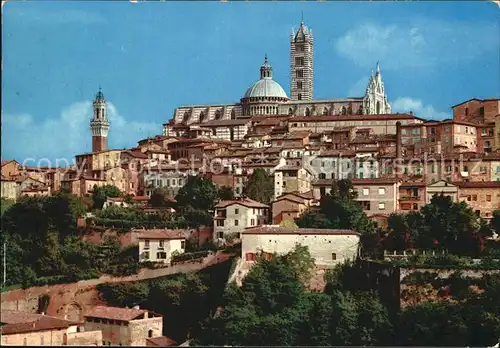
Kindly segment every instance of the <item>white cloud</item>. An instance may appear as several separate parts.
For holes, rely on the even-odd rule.
[[[48,158],[53,164],[56,158],[66,158],[71,164],[75,155],[91,151],[91,135],[89,123],[93,113],[92,101],[84,101],[75,103],[63,109],[58,117],[40,119],[40,115],[33,116],[28,114],[2,114],[2,159],[13,158],[19,161],[29,158]],[[137,145],[137,141],[151,135],[161,134],[161,128],[158,124],[126,120],[119,112],[113,104],[108,103],[108,116],[110,123],[110,129],[108,137],[108,148],[129,148]]]
[[[395,70],[407,68],[432,68],[442,64],[455,64],[461,61],[469,61],[488,52],[496,53],[497,47],[490,43],[499,41],[499,29],[497,24],[483,23],[479,22],[473,23],[449,22],[424,19],[403,25],[399,24],[383,25],[372,23],[364,23],[348,31],[336,41],[335,47],[338,53],[353,61],[364,68],[374,67],[376,61],[380,61],[383,68]]]
[[[402,97],[395,100],[392,104],[392,111],[395,112],[407,113],[411,111],[418,117],[426,119],[435,119],[440,120],[449,118],[453,117],[449,113],[445,112],[438,111],[431,105],[425,105],[421,100],[408,97]]]
[[[365,95],[367,86],[368,86],[369,76],[365,76],[361,78],[354,84],[351,87],[348,91],[348,97],[360,97]]]

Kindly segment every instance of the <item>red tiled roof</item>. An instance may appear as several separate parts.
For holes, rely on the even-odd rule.
[[[135,319],[143,315],[149,311],[143,309],[127,308],[116,307],[102,306],[95,306],[85,311],[84,316],[85,317],[100,318],[113,320],[130,321]]]
[[[487,189],[492,188],[500,188],[500,181],[482,181],[478,182],[454,182],[453,184],[459,187],[460,188],[483,188]]]
[[[122,152],[131,156],[131,157],[138,158],[147,159],[148,157],[147,155],[142,152],[138,151],[133,151],[127,150]]]
[[[264,226],[255,227],[243,230],[243,234],[283,234],[306,235],[358,235],[359,237],[360,234],[352,230],[342,229],[323,229],[301,228],[286,228],[277,226],[269,225],[262,225]]]
[[[182,239],[186,239],[186,231],[184,230],[172,230],[153,229],[149,230],[144,230],[138,234],[137,238],[140,239],[162,239],[169,240]],[[133,230],[136,231],[142,231],[140,230]]]
[[[147,338],[146,340],[150,343],[155,346],[159,346],[163,347],[177,344],[177,342],[170,338],[166,336],[158,336],[160,337]]]
[[[380,120],[392,120],[413,119],[417,119],[417,120],[421,119],[413,115],[407,114],[381,114],[379,115],[341,115],[319,116],[296,116],[289,119],[289,122],[320,122],[343,121],[347,121]]]
[[[2,327],[2,334],[13,334],[38,331],[52,330],[68,328],[70,326],[79,325],[80,323],[40,314],[28,313],[10,310],[2,310],[1,313],[0,322],[5,324]]]
[[[247,207],[252,208],[269,208],[269,206],[265,204],[256,201],[248,198],[244,199],[238,200],[232,200],[222,201],[218,203],[215,207],[216,208],[225,208],[232,205],[237,204]]]

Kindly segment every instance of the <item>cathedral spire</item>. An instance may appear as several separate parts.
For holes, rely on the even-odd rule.
[[[265,55],[265,59],[264,63],[260,68],[260,78],[263,79],[272,79],[272,66],[269,64],[268,59],[267,52]]]
[[[380,73],[380,66],[378,61],[376,67],[376,72],[379,73]]]

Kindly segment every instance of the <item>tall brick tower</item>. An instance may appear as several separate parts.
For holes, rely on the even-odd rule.
[[[290,81],[291,81],[290,94],[292,100],[312,100],[313,96],[313,38],[312,31],[307,28],[302,20],[299,28],[297,32],[292,30],[290,41],[291,72]]]
[[[100,87],[99,91],[96,95],[93,105],[94,114],[93,118],[90,123],[90,125],[92,132],[92,152],[106,151],[107,147],[107,138],[110,125],[106,115],[107,111],[106,105],[106,101]]]

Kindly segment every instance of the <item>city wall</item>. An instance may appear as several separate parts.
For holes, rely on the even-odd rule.
[[[103,276],[97,279],[85,280],[74,283],[39,286],[26,289],[21,289],[13,290],[1,293],[1,303],[2,309],[7,309],[35,313],[43,311],[40,307],[40,303],[44,297],[48,299],[47,315],[65,318],[69,320],[81,320],[84,311],[87,307],[104,304],[100,297],[95,285],[106,283],[132,282],[166,276],[181,273],[195,272],[207,267],[229,260],[233,255],[220,252],[217,253],[209,255],[203,259],[193,260],[172,266],[158,269],[141,269],[139,273],[131,276],[121,277]]]

